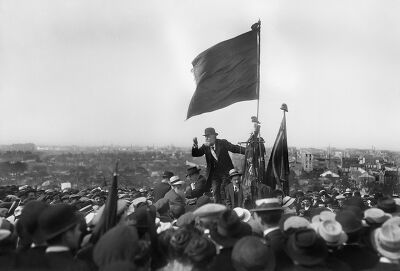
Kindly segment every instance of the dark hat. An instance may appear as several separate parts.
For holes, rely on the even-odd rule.
[[[201,169],[197,166],[191,166],[193,167],[189,167],[187,170],[187,175],[185,176],[190,176],[201,171]]]
[[[328,251],[324,240],[320,237],[317,234],[313,229],[300,229],[291,235],[290,234],[287,244],[287,251],[291,259],[297,262],[301,265],[310,266],[318,265],[319,263],[323,262],[328,255]]]
[[[387,213],[388,213],[392,214],[400,212],[400,206],[397,205],[394,199],[390,198],[386,198],[388,199],[382,199],[378,201],[377,207]]]
[[[210,233],[214,241],[221,245],[225,248],[233,247],[236,242],[241,238],[248,235],[252,235],[252,231],[251,226],[246,223],[242,222],[236,213],[232,210],[225,210],[220,216],[218,222],[217,227],[211,230]]]
[[[204,205],[212,202],[210,197],[206,195],[203,195],[197,199],[196,204],[196,209]]]
[[[164,178],[168,178],[168,179],[172,177],[173,175],[174,177],[174,173],[169,171],[164,171],[162,177]]]
[[[28,233],[34,242],[38,244],[42,242],[43,242],[43,236],[41,236],[41,232],[38,227],[38,219],[40,215],[45,209],[49,207],[50,206],[46,203],[41,201],[31,201],[26,204],[21,213],[20,220],[19,218],[18,223],[25,229],[26,233]]]
[[[174,232],[170,240],[170,246],[172,249],[172,254],[177,257],[180,255],[182,258],[182,255],[187,245],[188,245],[194,234],[194,231],[192,231],[186,228],[179,228],[178,230]]]
[[[241,267],[237,270],[275,270],[275,257],[271,248],[264,239],[254,236],[246,236],[237,241],[235,245],[231,254],[231,258],[234,266]]]
[[[208,263],[212,262],[212,259],[216,256],[217,250],[216,252],[216,247],[212,241],[207,238],[203,236],[196,236],[190,240],[185,249],[184,252],[190,260],[190,261],[196,265],[200,265],[201,267],[205,267]]]
[[[204,136],[214,135],[218,135],[218,133],[216,133],[214,128],[210,127],[209,127],[205,129]]]
[[[256,200],[255,205],[256,203],[256,208],[249,211],[257,212],[260,212],[275,211],[279,210],[283,212],[283,209],[278,199],[276,198],[264,198],[266,199],[262,199]]]
[[[52,205],[45,209],[40,215],[38,221],[39,229],[42,231],[43,239],[47,240],[57,236],[67,231],[76,225],[81,221],[81,217],[75,208],[67,204],[55,204],[57,205]]]
[[[239,171],[235,169],[231,169],[229,172],[229,177],[231,178],[235,176],[240,176],[242,175]]]
[[[135,257],[139,250],[139,245],[138,243],[139,239],[137,231],[134,227],[126,225],[117,225],[105,233],[99,240],[96,244],[93,250],[93,259],[97,266],[101,268],[107,264],[119,260],[130,260]]]
[[[157,211],[161,214],[165,213],[166,212],[169,210],[169,200],[165,198],[162,198],[158,200],[154,205]]]
[[[362,229],[362,222],[360,218],[356,216],[354,212],[349,210],[341,210],[343,211],[339,211],[336,215],[336,221],[338,221],[342,226],[343,230],[347,233],[351,233],[356,232],[361,229]]]

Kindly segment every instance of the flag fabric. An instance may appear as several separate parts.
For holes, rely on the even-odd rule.
[[[94,244],[99,240],[101,236],[117,224],[117,217],[118,195],[118,188],[117,173],[117,169],[114,174],[111,186],[109,190],[107,199],[104,206],[104,210],[99,222],[94,229],[92,235],[91,242]]]
[[[284,114],[279,131],[270,156],[267,168],[266,175],[266,184],[273,189],[279,188],[282,189],[285,195],[289,195],[289,174],[290,172],[289,167],[288,150],[287,143],[286,122],[286,118]]]
[[[258,99],[257,87],[258,83],[258,45],[257,36],[259,33],[259,27],[252,27],[253,30],[245,33],[236,37],[217,44],[198,55],[192,62],[194,75],[196,83],[196,89],[189,106],[187,114],[187,119],[193,116],[223,108],[237,102]]]

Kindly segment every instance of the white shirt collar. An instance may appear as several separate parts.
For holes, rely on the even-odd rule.
[[[68,247],[64,246],[49,246],[46,250],[45,252],[47,253],[54,252],[63,252],[71,250]]]
[[[269,228],[264,230],[263,233],[264,237],[271,232],[280,228],[277,226],[275,227]]]

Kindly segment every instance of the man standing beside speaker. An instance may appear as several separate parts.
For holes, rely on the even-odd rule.
[[[205,136],[205,143],[199,148],[197,138],[193,138],[192,157],[199,157],[205,155],[207,166],[207,170],[206,174],[207,182],[207,188],[212,190],[213,195],[216,203],[224,203],[225,199],[225,186],[230,183],[229,171],[234,168],[233,164],[228,152],[243,154],[245,153],[245,148],[237,145],[232,144],[228,141],[224,139],[217,139],[218,132],[217,134],[214,128],[209,127],[205,129],[204,138]]]

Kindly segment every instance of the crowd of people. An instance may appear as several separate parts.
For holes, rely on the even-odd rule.
[[[117,224],[99,235],[95,228],[104,222],[107,215],[107,189],[98,188],[80,190],[68,189],[61,191],[57,189],[40,190],[25,186],[5,186],[0,188],[0,270],[202,270],[400,270],[400,199],[378,193],[374,195],[361,195],[358,191],[344,190],[298,191],[289,197],[279,190],[270,190],[268,197],[256,200],[254,210],[240,207],[240,197],[235,195],[240,189],[240,173],[234,169],[229,172],[230,184],[226,186],[225,204],[217,203],[213,195],[205,189],[206,180],[196,166],[187,169],[187,179],[182,179],[168,171],[164,171],[162,183],[149,190],[119,189],[116,218]]]

